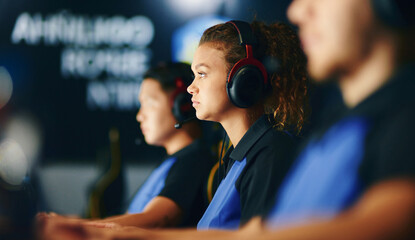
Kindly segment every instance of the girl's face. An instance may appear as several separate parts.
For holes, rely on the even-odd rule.
[[[189,86],[187,90],[192,96],[193,107],[196,109],[196,115],[198,119],[219,122],[229,114],[231,109],[236,108],[231,103],[226,93],[227,65],[225,61],[223,52],[216,49],[212,44],[206,43],[198,47],[195,53],[192,65],[192,70],[195,76],[193,83]]]

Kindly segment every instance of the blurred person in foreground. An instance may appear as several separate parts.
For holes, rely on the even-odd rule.
[[[55,234],[71,233],[79,239],[223,239],[415,239],[415,144],[413,140],[415,133],[415,117],[414,0],[294,0],[288,10],[288,18],[299,27],[300,35],[308,61],[309,74],[319,83],[334,78],[341,91],[346,108],[344,112],[327,116],[327,123],[314,133],[302,150],[279,192],[279,197],[269,215],[265,219],[256,218],[238,231],[211,231],[199,232],[178,230],[174,231],[154,231],[132,228],[115,231],[98,231],[77,225],[67,226],[55,226]]]

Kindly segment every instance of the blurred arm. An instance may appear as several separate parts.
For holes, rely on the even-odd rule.
[[[317,222],[274,232],[268,232],[264,231],[256,239],[271,239],[275,240],[280,239],[288,240],[293,239],[320,239],[318,240],[331,239],[341,240],[352,239],[356,240],[363,239],[367,240],[376,239],[415,239],[415,181],[412,179],[402,179],[398,180],[388,180],[375,185],[365,193],[356,205],[333,220]]]
[[[94,229],[83,227],[78,224],[69,225],[58,227],[54,227],[52,232],[54,236],[62,236],[66,234],[74,235],[81,239],[163,239],[202,240],[209,239],[222,240],[244,239],[275,240],[281,239],[288,240],[300,239],[339,240],[346,240],[352,239],[356,240],[389,239],[414,239],[415,233],[415,181],[406,179],[384,181],[374,186],[369,190],[364,195],[355,206],[332,220],[316,222],[300,226],[273,231],[269,231],[264,229],[259,218],[255,218],[241,229],[237,231],[218,231],[174,230],[162,230],[158,231],[135,228],[121,228],[116,230],[108,229]]]
[[[146,228],[151,228],[172,227],[176,226],[180,223],[183,211],[180,208],[175,202],[168,198],[159,196],[150,201],[142,213],[132,214],[126,214],[95,221],[88,223],[93,226],[96,222],[98,227],[102,223],[113,223],[124,226],[130,226]]]

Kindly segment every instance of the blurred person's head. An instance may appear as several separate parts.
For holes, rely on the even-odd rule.
[[[414,0],[299,0],[294,0],[288,10],[288,17],[295,24],[299,26],[301,39],[305,52],[308,57],[308,69],[311,76],[318,80],[326,79],[332,77],[343,77],[351,74],[365,64],[367,59],[377,54],[387,54],[393,64],[398,64],[414,57],[413,40],[414,33],[413,26],[414,18],[408,16],[413,15],[414,5]],[[402,15],[398,12],[407,12]]]
[[[299,131],[304,120],[304,107],[307,91],[306,60],[301,48],[297,35],[288,25],[280,23],[269,25],[259,22],[254,22],[248,25],[249,32],[239,33],[244,31],[232,23],[219,24],[209,28],[203,34],[193,59],[192,66],[195,78],[188,90],[193,96],[193,105],[196,110],[196,114],[199,119],[220,122],[234,113],[244,111],[250,116],[257,116],[264,113],[273,113],[277,126],[281,129],[289,127]],[[246,72],[247,79],[240,78],[236,84],[237,74],[243,73],[240,61],[247,58],[248,45],[252,45],[252,54],[255,59],[262,62],[270,59],[274,61],[273,69],[266,69],[262,66],[257,66]],[[251,38],[252,34],[257,44],[241,44],[241,38],[247,43],[247,38]],[[242,94],[232,94],[243,90]],[[236,87],[240,82],[242,87]]]
[[[146,142],[151,145],[164,146],[169,153],[168,145],[175,141],[178,141],[177,137],[185,135],[193,139],[200,136],[200,127],[198,123],[193,121],[185,124],[182,129],[175,129],[174,125],[178,122],[194,117],[194,110],[191,106],[191,97],[186,91],[187,86],[192,82],[192,73],[189,65],[184,63],[168,63],[153,68],[146,72],[141,87],[140,92],[138,97],[141,105],[136,117],[139,123]]]

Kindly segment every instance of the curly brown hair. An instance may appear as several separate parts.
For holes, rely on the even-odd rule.
[[[282,23],[276,23],[269,25],[257,21],[250,24],[258,43],[253,49],[253,53],[256,59],[263,61],[267,59],[278,59],[278,70],[271,73],[269,77],[272,88],[272,93],[265,101],[265,112],[273,115],[275,122],[275,127],[280,130],[289,130],[298,133],[300,132],[305,121],[305,117],[308,107],[308,79],[306,67],[306,57],[301,48],[299,39],[296,33],[289,25]],[[203,34],[198,46],[208,43],[217,49],[224,52],[225,60],[227,63],[227,70],[230,71],[231,67],[241,59],[246,57],[246,52],[244,46],[239,45],[239,37],[235,28],[228,23],[216,25],[207,29]]]

